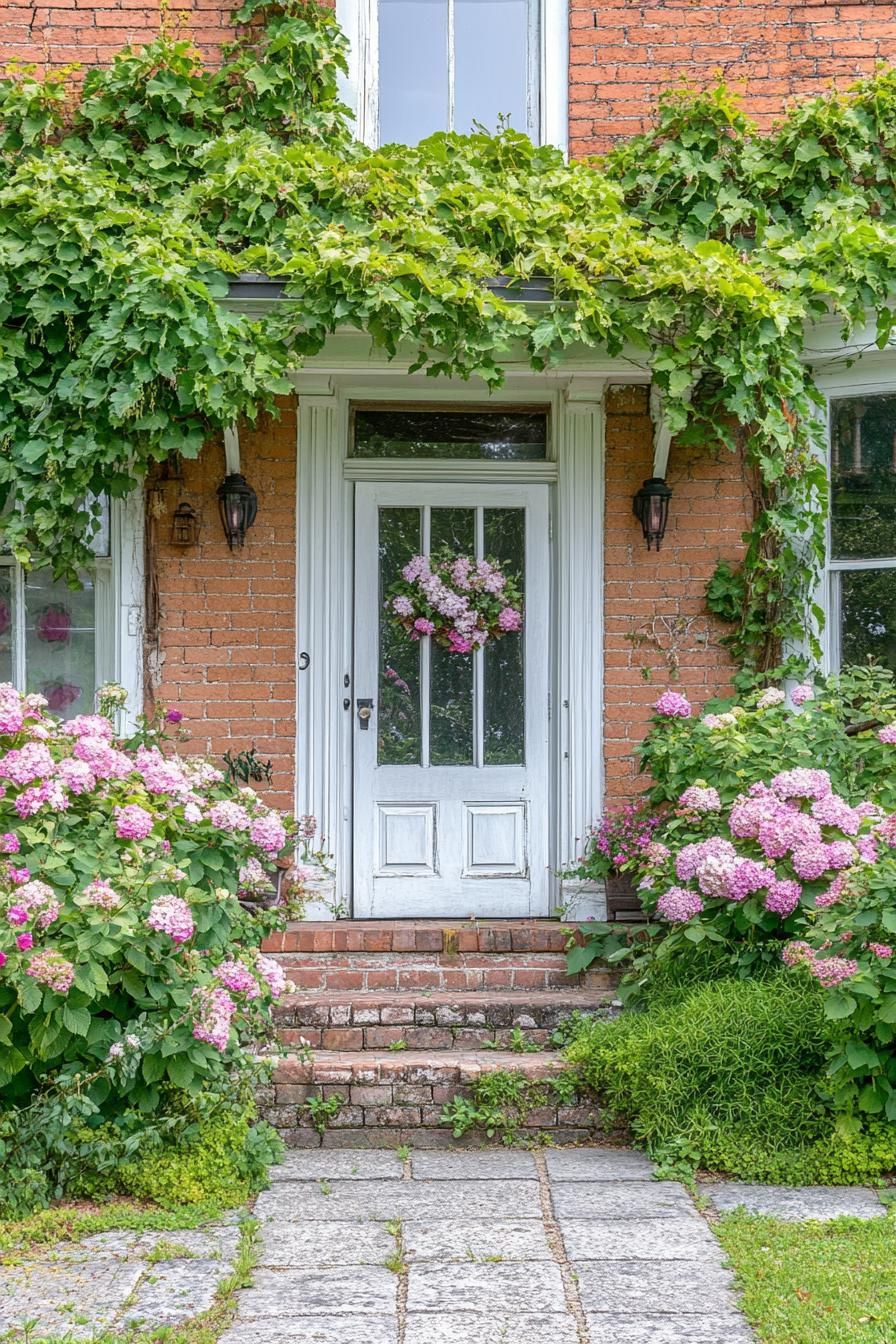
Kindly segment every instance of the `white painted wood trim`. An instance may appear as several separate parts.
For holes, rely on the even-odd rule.
[[[297,599],[296,618],[297,654],[308,653],[309,667],[297,671],[296,814],[314,814],[326,848],[333,855],[337,876],[337,900],[351,893],[351,877],[346,839],[351,778],[351,739],[345,725],[348,714],[343,709],[343,698],[352,698],[352,686],[343,687],[344,678],[352,673],[346,643],[350,612],[350,487],[342,480],[342,462],[346,432],[345,407],[333,394],[300,397],[298,409],[297,477]]]
[[[572,385],[562,420],[561,467],[557,503],[557,566],[558,598],[557,679],[559,732],[560,786],[557,791],[557,866],[563,868],[575,861],[587,826],[595,821],[602,805],[604,782],[603,751],[603,593],[604,409],[592,386],[579,391]]]
[[[143,679],[145,586],[144,529],[145,518],[143,490],[139,488],[123,499],[112,501],[111,520],[112,583],[115,605],[114,635],[115,647],[115,677],[128,693],[128,700],[122,723],[124,729],[131,727],[143,710],[144,683]]]

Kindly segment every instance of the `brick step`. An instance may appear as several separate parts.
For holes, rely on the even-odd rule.
[[[569,937],[566,926],[555,920],[483,920],[469,921],[396,919],[392,920],[364,920],[304,921],[292,922],[285,931],[273,935],[266,941],[265,952],[360,952],[377,953],[440,952],[450,956],[461,952],[498,953],[521,952],[563,952]]]
[[[463,952],[449,957],[437,952],[365,953],[340,951],[327,952],[282,953],[276,954],[294,990],[383,991],[403,992],[419,990],[475,992],[485,990],[505,990],[528,991],[576,987],[595,989],[611,988],[617,983],[614,973],[600,969],[587,971],[577,976],[567,975],[565,957],[561,952],[489,953]]]
[[[395,993],[384,991],[366,994],[325,991],[286,995],[278,1002],[274,1014],[280,1041],[288,1047],[298,1047],[303,1039],[313,1048],[344,1051],[385,1049],[403,1043],[407,1048],[420,1050],[477,1049],[489,1042],[507,1048],[521,1035],[527,1044],[548,1044],[556,1025],[573,1012],[611,1015],[616,991],[611,989],[562,989],[543,991]]]
[[[449,1147],[455,1144],[450,1126],[442,1121],[442,1108],[457,1096],[466,1096],[484,1073],[504,1071],[522,1075],[529,1083],[546,1085],[540,1104],[519,1118],[520,1135],[533,1141],[547,1133],[554,1142],[572,1142],[593,1137],[600,1125],[600,1115],[592,1101],[554,1094],[549,1083],[569,1067],[555,1052],[520,1054],[504,1051],[454,1051],[432,1052],[410,1050],[399,1053],[320,1051],[309,1062],[292,1056],[278,1062],[272,1085],[260,1096],[262,1115],[280,1131],[288,1145],[300,1147],[392,1147],[402,1143],[417,1147]],[[339,1097],[339,1106],[316,1130],[307,1104],[310,1099],[330,1100]],[[486,1140],[480,1131],[465,1136],[468,1145],[480,1145]]]

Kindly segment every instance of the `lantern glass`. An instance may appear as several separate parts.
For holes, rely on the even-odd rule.
[[[643,534],[649,550],[654,548],[659,551],[665,533],[668,520],[669,503],[672,491],[663,478],[653,477],[645,481],[633,498],[633,511],[641,523]]]
[[[223,527],[231,550],[244,545],[246,532],[254,523],[257,513],[257,497],[254,490],[240,473],[230,473],[217,490]]]

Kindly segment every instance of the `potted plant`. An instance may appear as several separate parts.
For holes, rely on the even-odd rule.
[[[607,811],[600,820],[588,830],[580,860],[565,876],[603,884],[607,905],[607,921],[642,921],[645,916],[633,876],[653,840],[654,834],[662,818],[650,809],[646,801],[639,799]]]

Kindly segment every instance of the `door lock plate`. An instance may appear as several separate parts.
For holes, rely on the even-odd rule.
[[[369,721],[372,715],[373,709],[373,699],[367,699],[359,698],[356,702],[358,720],[362,730],[367,730],[369,726]]]

